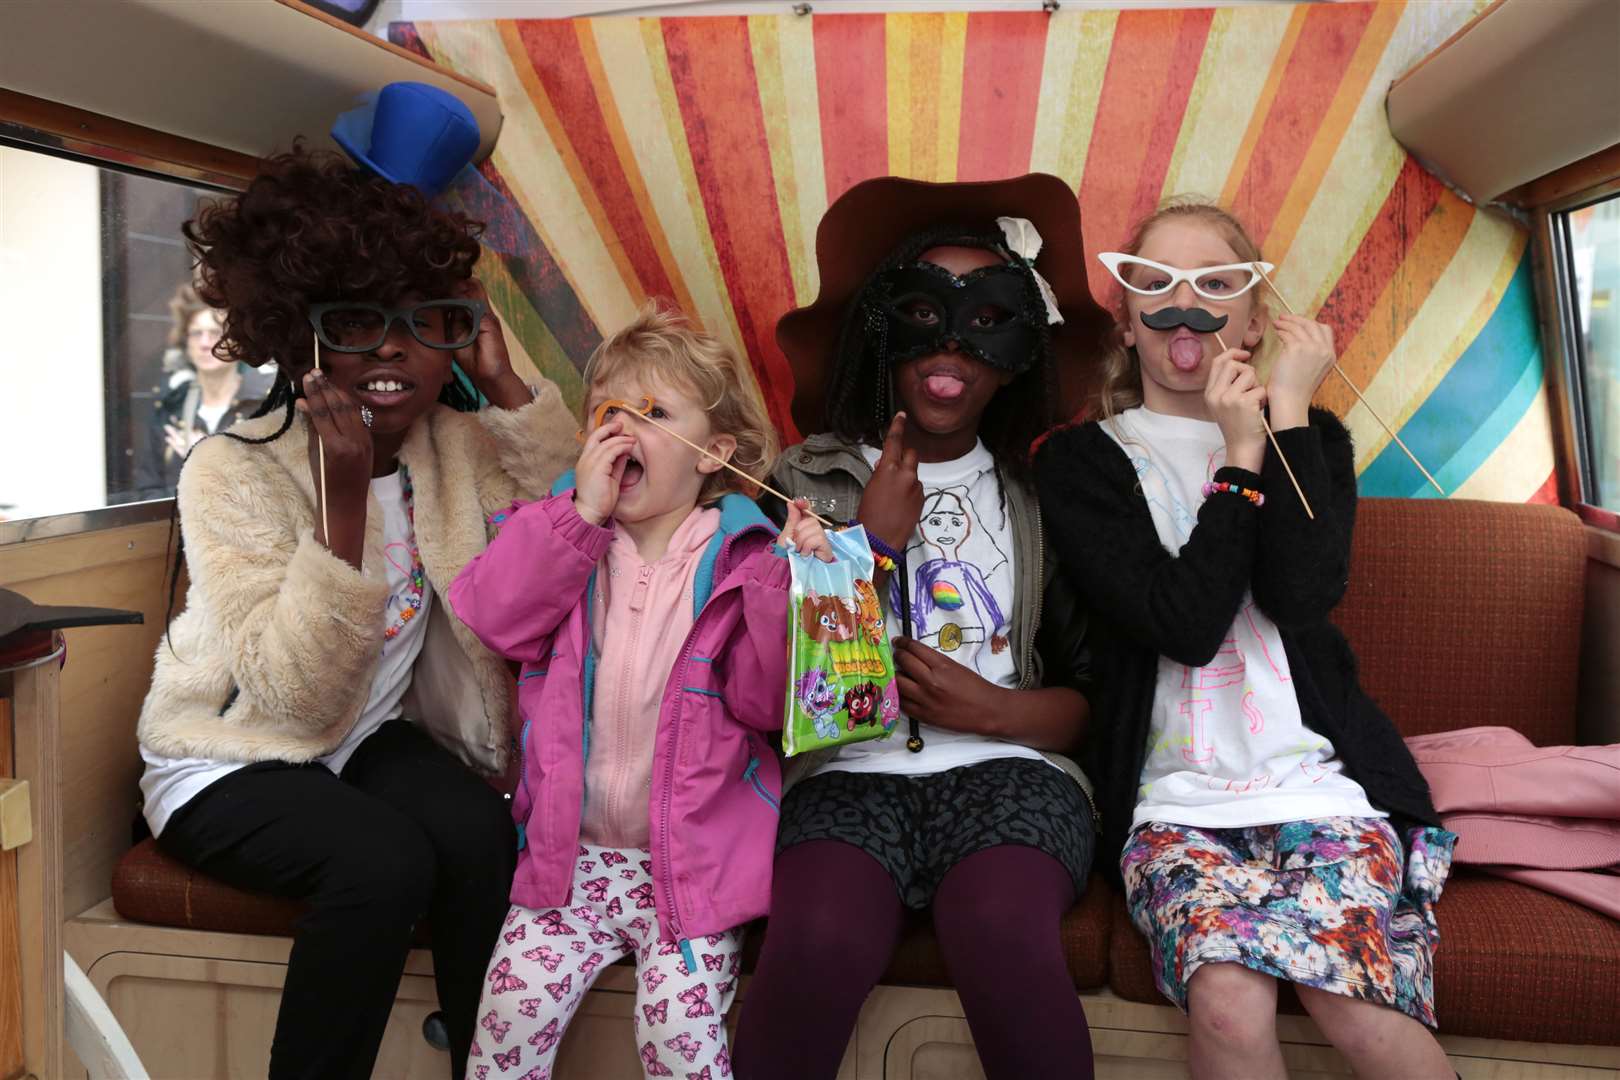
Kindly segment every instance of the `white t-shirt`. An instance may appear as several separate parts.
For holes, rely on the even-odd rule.
[[[422,574],[420,606],[407,618],[401,618],[415,596],[412,579],[414,533],[404,494],[401,472],[372,479],[370,488],[382,511],[385,569],[389,591],[384,625],[394,631],[392,637],[385,637],[367,703],[350,731],[334,750],[317,760],[338,775],[362,741],[382,724],[401,715],[400,702],[410,684],[412,668],[420,652],[433,598],[432,586]],[[154,835],[160,835],[171,816],[210,784],[243,767],[244,763],[198,758],[167,758],[140,748],[146,767],[140,782],[146,820]]]
[[[196,416],[203,421],[209,433],[215,432],[220,421],[229,409],[229,403],[218,405],[211,405],[199,404],[196,410]]]
[[[918,476],[925,493],[922,514],[906,550],[914,637],[999,686],[1017,688],[1016,660],[1009,645],[1014,593],[1014,554],[1011,524],[991,454],[980,441],[967,455],[949,462],[918,464]],[[904,748],[910,725],[904,716],[886,737],[842,746],[833,759],[818,769],[922,776],[999,758],[1020,757],[1042,759],[1038,751],[1012,742],[920,724],[925,749],[915,754]],[[891,637],[904,635],[898,584],[891,576],[887,608],[888,631]],[[879,448],[863,446],[860,451],[874,466],[881,455]]]
[[[1132,827],[1154,821],[1214,828],[1231,828],[1337,816],[1384,817],[1370,805],[1361,786],[1345,774],[1329,740],[1303,725],[1288,660],[1278,628],[1246,595],[1223,645],[1208,665],[1194,668],[1160,656],[1147,755],[1142,773]],[[1214,422],[1160,414],[1138,407],[1121,413],[1102,428],[1125,451],[1135,469],[1162,544],[1176,554],[1189,539],[1204,497],[1201,489],[1225,463],[1225,440]]]

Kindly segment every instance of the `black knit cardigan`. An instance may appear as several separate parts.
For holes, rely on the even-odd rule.
[[[1373,806],[1387,812],[1403,841],[1410,826],[1440,824],[1425,781],[1392,722],[1359,687],[1355,655],[1328,615],[1346,590],[1356,502],[1354,459],[1349,433],[1332,413],[1312,409],[1309,426],[1274,432],[1316,516],[1308,519],[1274,451],[1268,447],[1261,474],[1226,466],[1214,478],[1264,492],[1259,509],[1237,495],[1218,494],[1205,500],[1189,539],[1177,555],[1164,549],[1129,458],[1095,421],[1059,431],[1044,442],[1036,458],[1036,480],[1050,541],[1090,611],[1095,686],[1085,766],[1097,789],[1103,839],[1098,861],[1116,881],[1146,756],[1159,655],[1194,667],[1210,663],[1228,634],[1246,590],[1279,628],[1304,724],[1331,741],[1348,775],[1361,784]]]

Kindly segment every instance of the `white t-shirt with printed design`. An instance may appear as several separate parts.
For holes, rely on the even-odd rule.
[[[1197,668],[1160,656],[1147,755],[1141,776],[1132,828],[1153,821],[1212,828],[1232,828],[1338,816],[1385,817],[1370,805],[1360,784],[1344,774],[1331,742],[1303,724],[1284,646],[1277,627],[1247,592],[1225,640],[1211,663]],[[1225,442],[1217,423],[1161,414],[1138,406],[1102,424],[1103,430],[1121,446],[1135,469],[1159,537],[1167,550],[1177,554],[1190,537],[1203,497],[1201,489],[1225,463]]]
[[[399,626],[393,637],[385,638],[367,702],[358,719],[340,744],[318,761],[338,775],[363,740],[388,720],[402,716],[400,702],[409,687],[413,665],[419,655],[433,598],[432,584],[424,576],[421,606],[410,619],[400,619],[411,597],[411,554],[416,542],[399,471],[373,479],[369,487],[383,513],[384,562],[389,594],[385,610],[386,627]],[[145,767],[140,783],[143,799],[143,813],[154,835],[160,835],[172,815],[213,782],[243,767],[243,763],[199,758],[168,758],[140,748]]]
[[[991,452],[980,441],[969,453],[953,461],[918,464],[918,477],[925,493],[922,514],[905,550],[915,638],[1001,687],[1017,688],[1018,675],[1010,644],[1014,594],[1014,552],[1011,525]],[[910,723],[904,715],[886,737],[841,746],[832,760],[816,769],[901,775],[928,775],[996,759],[1014,757],[1045,760],[1030,747],[977,734],[919,724],[924,750],[914,754],[905,748]],[[897,583],[892,580],[886,600],[889,636],[904,635]],[[874,466],[881,455],[880,448],[861,446],[864,458]]]

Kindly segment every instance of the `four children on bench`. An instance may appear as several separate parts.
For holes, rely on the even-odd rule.
[[[228,884],[302,900],[269,1066],[272,1076],[369,1075],[417,923],[427,922],[455,1076],[547,1080],[568,1023],[604,966],[628,955],[637,969],[636,1048],[647,1076],[831,1077],[911,914],[927,911],[989,1077],[1091,1076],[1091,1046],[1058,931],[1093,869],[1121,884],[1165,997],[1189,1013],[1195,1076],[1283,1076],[1274,1023],[1279,980],[1290,982],[1327,1037],[1366,1075],[1451,1076],[1432,1030],[1434,915],[1453,845],[1396,730],[1356,684],[1354,656],[1327,617],[1345,588],[1356,497],[1350,438],[1337,419],[1308,405],[1335,356],[1327,326],[1266,310],[1258,285],[1262,256],[1236,220],[1215,206],[1178,202],[1150,216],[1107,262],[1123,293],[1111,320],[1088,295],[1073,191],[1052,176],[947,186],[883,178],[850,189],[822,222],[853,241],[820,245],[822,296],[778,327],[797,380],[793,418],[811,437],[783,456],[747,364],[717,338],[652,305],[592,355],[577,417],[550,383],[523,384],[476,278],[478,227],[398,179],[298,148],[187,226],[206,300],[224,311],[221,356],[278,364],[279,380],[259,416],[194,448],[177,496],[191,591],[162,644],[140,725],[145,816],[164,851]],[[818,518],[860,521],[880,548],[903,556],[878,577],[897,663],[901,718],[890,736],[790,761],[786,784],[771,740],[787,700],[787,565],[782,546],[832,558]],[[771,918],[732,1054],[726,1028],[749,921]],[[756,505],[724,461],[784,492]],[[1249,362],[1268,335],[1277,345],[1266,381]]]

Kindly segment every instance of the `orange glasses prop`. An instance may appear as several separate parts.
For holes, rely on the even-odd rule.
[[[621,399],[610,399],[601,403],[592,414],[593,427],[601,427],[610,411],[621,411],[657,428],[702,455],[734,473],[755,487],[783,500],[784,504],[791,504],[794,500],[733,465],[728,461],[699,446],[649,415],[655,405],[655,399],[643,395],[638,406]],[[826,528],[837,530],[840,526],[810,511],[805,511]],[[582,444],[585,440],[585,433],[582,429],[577,437]]]

